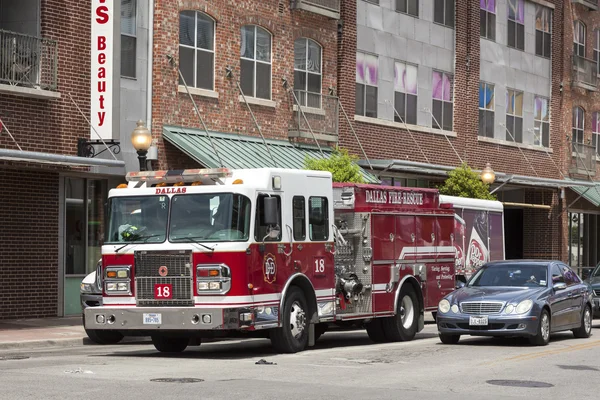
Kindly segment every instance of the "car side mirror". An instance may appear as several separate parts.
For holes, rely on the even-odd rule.
[[[567,287],[566,283],[563,282],[559,282],[555,284],[554,283],[553,288],[556,292],[557,291],[565,290]]]
[[[466,284],[462,281],[457,281],[455,287],[456,289],[460,289],[466,286]]]

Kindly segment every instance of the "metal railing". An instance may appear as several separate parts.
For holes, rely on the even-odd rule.
[[[56,41],[4,30],[0,30],[0,84],[6,84],[14,86],[20,86],[57,91],[57,72],[58,58]]]
[[[571,165],[569,171],[572,174],[582,175],[589,176],[587,175],[596,176],[596,151],[595,146],[573,141],[572,145],[574,154],[572,158]]]
[[[578,56],[574,55],[573,58],[573,83],[578,86],[582,87],[589,90],[597,90],[597,85],[598,81],[597,74],[597,63],[593,60]]]
[[[329,16],[331,14],[335,14],[339,17],[341,0],[292,0],[292,8],[304,9],[305,10],[317,13],[320,13],[319,10],[325,11],[324,15]]]
[[[572,0],[572,3],[576,3],[584,5],[592,9],[597,10],[598,8],[598,0]]]
[[[294,100],[294,108],[293,119],[289,131],[289,137],[296,137],[313,138],[312,134],[314,133],[316,139],[331,142],[338,142],[339,120],[339,99],[334,96],[321,95],[300,90],[294,90],[295,98],[298,99],[298,105]]]

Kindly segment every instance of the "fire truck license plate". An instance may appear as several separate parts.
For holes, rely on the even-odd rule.
[[[474,326],[487,326],[488,324],[488,316],[470,316],[469,325]]]
[[[143,316],[143,324],[153,324],[160,325],[162,321],[162,315],[159,313],[144,313]]]
[[[157,299],[172,299],[173,296],[172,291],[172,284],[155,284],[154,287],[154,298]]]

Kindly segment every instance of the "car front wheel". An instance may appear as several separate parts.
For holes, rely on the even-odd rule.
[[[539,319],[539,323],[536,335],[530,338],[530,343],[536,345],[540,346],[544,346],[549,343],[550,335],[550,317],[548,311],[545,309],[543,309]]]
[[[576,338],[588,338],[591,336],[592,324],[592,313],[590,307],[586,305],[584,310],[582,314],[581,323],[580,327],[572,331]]]

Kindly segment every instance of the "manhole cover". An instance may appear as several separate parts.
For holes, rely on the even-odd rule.
[[[487,383],[492,385],[505,386],[516,387],[539,388],[547,388],[555,386],[548,383],[536,381],[516,380],[488,380]]]
[[[27,356],[0,356],[0,361],[11,360],[19,360],[31,358]]]
[[[598,369],[597,368],[583,365],[558,365],[558,367],[559,367],[566,370],[570,370],[587,371],[598,371]]]
[[[158,378],[156,379],[151,379],[152,382],[176,383],[194,383],[201,382],[205,381],[203,379],[191,378]]]

